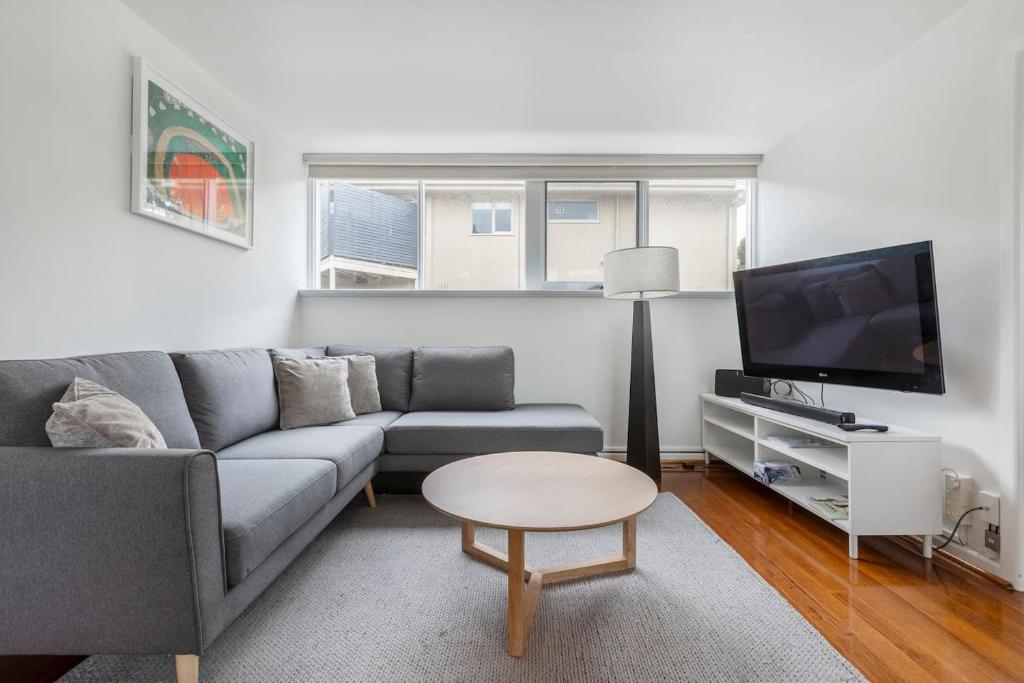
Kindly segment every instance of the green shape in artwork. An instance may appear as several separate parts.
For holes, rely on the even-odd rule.
[[[207,223],[240,235],[246,233],[248,147],[220,129],[151,80],[148,84],[148,154],[147,175],[150,199],[158,202],[161,208],[170,212]]]

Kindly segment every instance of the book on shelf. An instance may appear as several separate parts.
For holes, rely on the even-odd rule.
[[[830,520],[849,520],[849,505],[848,496],[841,496],[839,497],[808,497],[808,502],[814,507],[825,515]]]
[[[801,473],[799,466],[791,462],[761,461],[755,461],[753,477],[762,483],[767,484],[778,483],[800,479]]]

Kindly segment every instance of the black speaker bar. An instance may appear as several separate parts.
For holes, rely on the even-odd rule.
[[[744,392],[740,394],[741,401],[750,404],[838,426],[857,423],[855,413],[835,411],[808,405],[789,400],[771,398],[750,393]]]

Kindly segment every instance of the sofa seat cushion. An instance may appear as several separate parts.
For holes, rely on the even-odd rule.
[[[252,437],[218,452],[218,460],[250,459],[314,459],[332,461],[337,469],[337,489],[341,488],[378,457],[383,449],[383,433],[380,427],[370,425],[350,426],[333,425],[298,428],[284,431],[272,430]]]
[[[581,406],[570,404],[521,404],[509,411],[424,411],[405,414],[386,429],[386,449],[389,454],[428,454],[471,455],[515,451],[557,451],[595,454],[603,448],[603,431],[599,423]]]
[[[332,498],[337,490],[335,468],[330,461],[311,459],[291,459],[287,460],[218,460],[227,581],[229,586],[236,585],[252,572],[283,542],[303,525]]]
[[[342,422],[336,423],[339,426],[365,426],[369,425],[378,427],[385,430],[388,427],[404,414],[400,411],[388,410],[381,411],[357,415],[356,417]]]

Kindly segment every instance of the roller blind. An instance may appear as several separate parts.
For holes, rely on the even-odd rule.
[[[310,178],[339,178],[451,180],[473,178],[496,180],[642,180],[704,178],[756,178],[761,155],[574,155],[446,155],[442,154],[412,155],[320,154],[310,153],[303,156]]]

